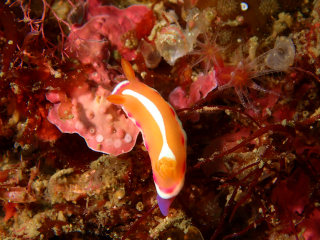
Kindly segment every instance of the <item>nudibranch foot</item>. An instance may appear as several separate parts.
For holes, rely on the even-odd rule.
[[[164,216],[168,216],[169,212],[170,205],[171,205],[175,198],[176,197],[168,198],[170,199],[165,199],[161,198],[158,194],[157,196],[157,200],[159,208],[161,212]]]

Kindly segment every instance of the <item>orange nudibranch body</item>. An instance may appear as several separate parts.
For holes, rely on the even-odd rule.
[[[184,182],[186,167],[186,135],[178,118],[173,108],[161,96],[157,91],[138,81],[135,76],[134,72],[129,62],[122,58],[121,64],[128,81],[124,81],[118,84],[111,94],[107,99],[111,102],[122,106],[127,115],[139,128],[143,136],[144,143],[150,155],[153,172],[153,176],[158,195],[158,201],[161,212],[167,216],[169,207],[174,197],[178,195],[183,186]]]

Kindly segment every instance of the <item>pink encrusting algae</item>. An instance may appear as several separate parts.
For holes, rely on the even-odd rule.
[[[108,44],[115,47],[123,57],[129,60],[134,60],[136,56],[135,51],[142,36],[136,31],[138,24],[143,24],[144,30],[147,34],[151,31],[151,28],[143,21],[153,21],[153,15],[146,19],[144,17],[149,16],[150,9],[143,5],[134,5],[124,9],[120,9],[113,6],[101,6],[94,8],[89,8],[87,15],[86,23],[82,26],[74,25],[73,30],[68,37],[70,42],[66,47],[70,47],[70,51],[78,51],[78,48],[82,48],[79,58],[79,60],[88,58],[88,55],[95,54],[99,54],[90,60],[97,61],[98,66],[99,65],[103,64],[103,60],[106,61],[109,59],[99,55],[108,48],[104,45]],[[100,45],[99,49],[90,49],[96,45]]]
[[[71,96],[72,100],[70,100],[71,106],[69,112],[65,118],[61,117],[60,112],[66,109],[59,109],[66,103],[61,101],[60,96],[62,95],[57,92],[50,92],[45,97],[55,105],[49,112],[48,117],[49,121],[57,126],[62,132],[73,133],[77,133],[85,139],[89,147],[96,151],[118,155],[130,151],[135,144],[139,130],[120,110],[113,106],[110,102],[106,100],[106,97],[110,95],[110,91],[107,90],[100,86],[97,88],[91,88],[87,85],[83,85],[80,90],[74,89]]]

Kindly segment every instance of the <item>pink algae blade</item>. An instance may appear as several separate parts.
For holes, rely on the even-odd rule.
[[[68,133],[77,133],[84,138],[89,148],[95,151],[116,155],[128,152],[132,149],[135,144],[139,130],[131,120],[126,117],[122,110],[110,103],[106,98],[111,92],[100,86],[97,88],[92,88],[85,92],[78,95],[73,92],[72,102],[73,106],[71,110],[71,114],[65,119],[61,119],[59,116],[59,106],[64,103],[57,102],[58,94],[53,92],[46,95],[48,100],[54,103],[54,107],[50,111],[48,115],[48,120],[59,128],[61,132]]]

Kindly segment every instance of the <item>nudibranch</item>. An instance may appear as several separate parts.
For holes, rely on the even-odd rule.
[[[142,134],[145,146],[149,153],[151,161],[153,173],[153,177],[158,195],[157,198],[160,209],[163,215],[167,216],[172,202],[182,189],[184,182],[186,167],[186,135],[178,118],[174,110],[169,103],[164,100],[158,92],[137,80],[134,72],[129,62],[122,58],[121,65],[128,80],[122,82],[117,85],[110,96],[106,99],[115,105],[120,105],[129,118],[135,123],[140,130]]]

